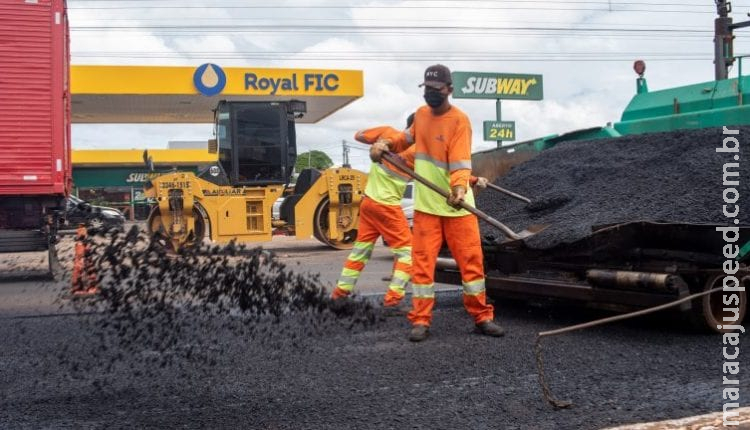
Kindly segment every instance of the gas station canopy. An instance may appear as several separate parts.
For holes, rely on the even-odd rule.
[[[222,68],[215,64],[208,63],[195,67],[127,66],[97,66],[77,65],[71,66],[72,123],[210,123],[214,122],[213,111],[220,100],[245,101],[302,101],[306,103],[306,112],[296,119],[298,123],[314,123],[330,115],[363,95],[363,71],[347,70],[245,68]]]

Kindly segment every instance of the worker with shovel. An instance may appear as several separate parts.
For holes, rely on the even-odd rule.
[[[473,317],[478,333],[496,337],[504,335],[504,330],[494,322],[494,308],[486,302],[485,282],[478,219],[465,209],[459,209],[461,204],[474,205],[473,195],[469,185],[471,170],[471,126],[468,117],[456,107],[451,105],[448,99],[453,90],[450,70],[444,65],[435,65],[427,68],[424,74],[424,96],[427,106],[420,107],[415,114],[414,127],[397,138],[391,139],[391,150],[400,151],[405,149],[407,142],[413,141],[415,146],[415,172],[445,190],[448,196],[446,200],[419,182],[415,184],[415,209],[413,233],[413,269],[412,282],[413,288],[412,309],[408,316],[413,325],[408,339],[415,342],[423,341],[428,337],[435,297],[434,288],[434,275],[436,260],[444,238],[461,272],[464,306]]]
[[[362,271],[369,260],[378,237],[383,236],[396,260],[383,305],[389,315],[405,315],[409,310],[401,304],[405,294],[405,289],[411,278],[412,266],[412,234],[407,220],[400,205],[409,177],[387,163],[373,163],[370,169],[364,198],[360,207],[360,217],[356,241],[345,263],[332,295],[334,300],[351,294]],[[355,139],[360,142],[370,144],[402,133],[401,131],[385,126],[360,131],[355,134]],[[412,124],[414,113],[407,119],[407,130]]]

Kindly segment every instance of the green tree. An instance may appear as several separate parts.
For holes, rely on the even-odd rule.
[[[309,167],[315,168],[321,170],[327,169],[333,165],[332,160],[323,151],[313,150],[305,153],[298,154],[294,169],[295,173],[299,173],[302,170]]]

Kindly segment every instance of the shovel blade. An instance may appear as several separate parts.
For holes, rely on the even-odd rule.
[[[528,227],[524,230],[517,233],[517,238],[511,238],[506,236],[505,239],[501,243],[505,244],[514,242],[526,239],[539,233],[551,226],[548,224],[543,224],[539,225],[532,225]]]

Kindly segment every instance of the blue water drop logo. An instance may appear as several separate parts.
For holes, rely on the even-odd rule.
[[[194,73],[193,80],[195,88],[204,96],[213,96],[221,93],[226,84],[226,75],[220,66],[210,63],[206,63],[197,67]]]

